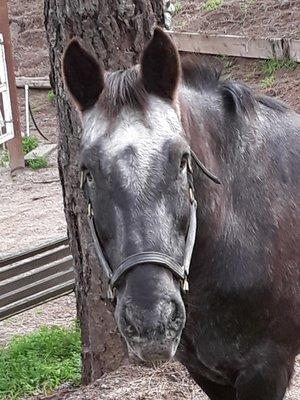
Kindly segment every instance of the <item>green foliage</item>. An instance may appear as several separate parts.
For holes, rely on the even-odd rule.
[[[0,152],[0,167],[7,167],[9,163],[9,154],[7,150],[4,150]]]
[[[24,154],[26,154],[28,153],[37,147],[39,143],[37,138],[33,136],[26,136],[22,138],[22,149]]]
[[[283,69],[289,70],[293,70],[297,67],[297,63],[295,61],[288,59],[280,59],[282,60],[274,59],[269,59],[264,61],[263,61],[261,65],[262,71],[265,77],[262,79],[261,83],[261,87],[265,89],[269,88],[273,86],[274,86],[276,80],[275,73],[280,70]]]
[[[268,76],[263,79],[262,79],[261,83],[261,87],[264,89],[270,88],[274,86],[276,80],[274,75],[269,75],[271,76]]]
[[[202,6],[205,11],[209,11],[208,12],[217,10],[218,8],[222,6],[223,2],[223,0],[206,0],[203,4],[203,6]]]
[[[51,91],[48,91],[47,97],[49,102],[53,102],[55,99],[55,95],[53,91],[54,90],[49,90]]]
[[[241,12],[246,13],[247,13],[248,9],[257,2],[255,1],[257,0],[243,0],[240,4],[240,8]]]
[[[38,156],[32,159],[26,160],[26,165],[30,167],[31,169],[36,170],[47,167],[47,160],[44,158],[46,157]]]
[[[268,59],[262,63],[262,71],[265,75],[270,76],[274,74],[277,71],[281,69],[294,70],[297,66],[297,62],[294,61],[289,59],[284,59],[280,60],[274,59]]]
[[[67,382],[76,385],[80,384],[81,366],[80,356],[81,348],[80,333],[78,327],[74,327],[68,329],[57,327],[43,327],[39,331],[23,336],[16,337],[9,343],[7,347],[0,349],[0,399],[19,399],[25,395],[31,395],[52,390],[61,384]]]
[[[182,5],[180,1],[176,1],[175,4],[175,14],[178,14],[182,9]]]
[[[220,56],[216,56],[221,60],[223,67],[223,69],[227,70],[231,68],[234,64],[233,58],[225,55],[218,55]]]

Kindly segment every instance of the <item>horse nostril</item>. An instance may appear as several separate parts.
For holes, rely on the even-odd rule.
[[[182,325],[183,316],[179,306],[177,302],[173,301],[172,304],[172,310],[171,312],[169,322],[170,320],[170,327],[176,331],[180,329],[181,329]]]
[[[180,314],[178,306],[176,302],[172,302],[172,310],[170,318],[171,318],[171,321],[176,321],[179,317],[180,319]]]
[[[138,331],[128,318],[125,315],[124,320],[125,324],[124,325],[124,332],[128,338],[138,337],[139,336],[139,332]]]

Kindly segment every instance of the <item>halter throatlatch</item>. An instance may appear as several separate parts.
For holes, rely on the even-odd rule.
[[[136,266],[148,263],[158,265],[171,271],[174,276],[180,280],[182,290],[186,293],[189,289],[188,278],[190,265],[196,237],[197,221],[197,202],[195,198],[194,191],[192,170],[190,162],[188,162],[188,175],[190,206],[190,218],[189,225],[182,262],[180,263],[169,255],[160,252],[150,251],[133,254],[122,261],[116,268],[112,269],[105,257],[97,234],[95,224],[93,212],[89,196],[85,192],[88,202],[88,221],[92,236],[96,253],[100,264],[106,276],[108,283],[108,299],[114,300],[118,283],[121,277],[130,270]],[[210,173],[198,159],[192,151],[192,155],[197,164],[208,177],[216,183],[220,183],[217,177]],[[81,172],[80,183],[81,190],[85,182],[85,177],[84,172]]]

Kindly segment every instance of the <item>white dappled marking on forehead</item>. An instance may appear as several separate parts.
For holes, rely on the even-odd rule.
[[[163,144],[167,139],[178,138],[183,135],[182,128],[176,111],[170,105],[154,96],[150,96],[149,106],[146,115],[147,122],[140,111],[124,107],[114,124],[114,129],[111,135],[105,135],[109,122],[105,116],[97,106],[83,115],[83,125],[84,131],[83,140],[83,144],[91,145],[98,140],[103,144],[108,146],[107,150],[109,150],[115,153],[130,145],[142,147],[145,143],[150,151],[149,145],[152,144],[154,150]]]
[[[175,110],[169,105],[156,97],[151,96],[145,118],[141,111],[128,109],[124,108],[114,123],[114,127],[111,134],[106,134],[109,122],[102,112],[96,107],[83,115],[83,125],[84,129],[83,142],[84,145],[91,146],[98,141],[101,142],[101,146],[108,157],[114,157],[130,146],[134,149],[135,155],[142,165],[147,165],[153,155],[162,152],[165,143],[172,138],[175,141],[184,136],[179,118]]]
[[[177,141],[184,136],[179,118],[174,108],[156,97],[150,96],[147,111],[144,115],[141,111],[124,108],[113,124],[113,130],[107,135],[107,129],[111,125],[102,112],[96,108],[84,114],[83,119],[84,134],[83,137],[83,145],[89,147],[99,142],[107,160],[115,160],[118,169],[122,177],[122,185],[131,189],[140,194],[145,193],[148,178],[152,178],[156,174],[160,175],[160,165],[157,165],[157,171],[154,170],[152,158],[156,156],[161,157],[166,156],[164,149],[165,143],[171,140]],[[130,147],[134,155],[128,157],[124,157],[122,152]]]

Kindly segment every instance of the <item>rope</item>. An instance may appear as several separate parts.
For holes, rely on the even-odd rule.
[[[28,102],[30,115],[34,125],[36,129],[40,135],[42,137],[47,141],[50,143],[54,143],[48,139],[41,131],[38,126],[36,121],[33,115],[33,112],[31,107],[30,102]]]

